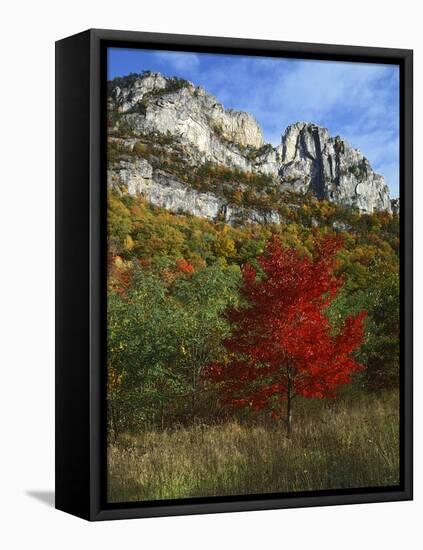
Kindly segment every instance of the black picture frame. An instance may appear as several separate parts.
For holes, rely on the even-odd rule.
[[[413,142],[412,118],[413,84],[413,54],[411,50],[270,41],[91,29],[59,41],[56,48],[56,508],[88,520],[98,520],[302,507],[408,500],[412,498],[412,254],[413,206],[412,188]],[[289,57],[312,59],[398,64],[400,71],[400,183],[401,205],[400,237],[401,247],[401,372],[400,403],[401,483],[394,487],[322,491],[300,493],[204,498],[112,505],[105,501],[105,322],[106,245],[105,214],[106,192],[105,125],[106,50],[108,46]]]

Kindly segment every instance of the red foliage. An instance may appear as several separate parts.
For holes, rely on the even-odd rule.
[[[229,356],[225,363],[214,365],[207,370],[211,379],[221,384],[224,402],[236,406],[248,406],[258,409],[266,408],[271,411],[273,416],[280,416],[285,402],[298,395],[309,397],[332,397],[337,386],[350,382],[352,373],[363,368],[351,357],[351,353],[361,344],[364,335],[363,324],[364,313],[346,319],[341,330],[335,335],[324,312],[344,283],[342,279],[334,275],[335,256],[342,244],[342,238],[337,235],[315,240],[313,258],[306,256],[291,248],[283,247],[275,237],[269,241],[264,255],[257,259],[261,268],[258,273],[249,263],[243,269],[243,286],[241,292],[247,306],[229,311],[228,317],[234,328],[230,337],[225,343]]]
[[[128,267],[127,267],[119,256],[108,256],[108,286],[116,291],[120,296],[124,296],[126,292],[132,283],[132,270]]]
[[[194,272],[194,268],[186,259],[182,258],[176,260],[177,267],[180,272],[185,273],[190,273]]]

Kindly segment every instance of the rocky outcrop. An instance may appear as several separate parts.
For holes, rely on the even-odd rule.
[[[158,73],[144,73],[109,82],[109,110],[114,121],[109,134],[127,137],[126,145],[132,149],[138,140],[157,135],[168,136],[183,149],[186,168],[211,163],[244,171],[266,174],[280,189],[303,193],[311,193],[320,199],[358,208],[363,214],[382,210],[390,212],[399,210],[399,202],[391,201],[388,188],[382,176],[374,172],[364,155],[339,136],[331,137],[326,129],[310,123],[300,122],[290,125],[282,136],[280,145],[276,147],[264,143],[262,132],[257,122],[250,114],[226,109],[211,95],[202,88],[182,79],[164,77]],[[212,218],[224,214],[225,219],[229,221],[240,213],[241,207],[234,207],[209,193],[199,193],[170,174],[172,168],[160,171],[144,159],[122,160],[109,173],[109,183],[120,180],[131,194],[140,193],[146,194],[154,204],[174,210],[182,209],[196,215]],[[260,217],[257,212],[251,212],[251,219]],[[270,219],[276,219],[276,214],[271,214]]]
[[[393,214],[398,215],[400,214],[400,198],[394,198],[392,199],[391,200],[391,209]]]
[[[373,171],[368,161],[358,149],[354,149],[344,140],[338,136],[330,138],[327,129],[312,124],[300,122],[289,126],[282,137],[282,161],[279,172],[281,184],[291,190],[304,193],[310,191],[318,198],[358,208],[360,211],[369,213],[382,210],[391,212],[391,204],[388,187],[385,182],[383,177]]]
[[[120,112],[125,113],[130,111],[136,106],[140,104],[147,95],[157,92],[165,91],[168,85],[168,79],[157,73],[146,73],[137,78],[117,79],[117,84],[113,86],[109,98],[110,106],[117,108]]]
[[[202,162],[214,162],[250,171],[253,167],[252,162],[245,156],[246,148],[260,148],[264,143],[262,132],[256,120],[248,113],[225,109],[213,96],[200,87],[195,87],[191,82],[174,79],[166,79],[156,72],[134,80],[128,88],[115,87],[110,98],[109,107],[121,113],[119,124],[125,124],[141,133],[157,132],[174,136],[184,143],[193,145],[200,153]]]
[[[252,209],[247,209],[241,206],[231,205],[228,201],[209,193],[203,193],[196,191],[163,170],[156,170],[144,159],[130,161],[121,161],[118,168],[108,171],[108,185],[121,192],[122,184],[130,195],[142,195],[154,206],[165,208],[174,212],[185,213],[214,220],[218,219],[230,224],[241,221],[265,224],[270,223],[280,223],[279,214],[274,211],[262,212]]]

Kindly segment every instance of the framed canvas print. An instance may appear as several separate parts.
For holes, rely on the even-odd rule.
[[[404,50],[96,30],[91,30],[56,42],[56,507],[91,521],[95,520],[402,500],[412,499],[412,51]]]

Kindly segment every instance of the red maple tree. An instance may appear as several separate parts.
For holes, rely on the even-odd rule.
[[[238,407],[248,406],[257,409],[267,409],[277,418],[285,417],[288,433],[291,433],[292,401],[296,396],[323,398],[333,397],[337,387],[350,381],[352,373],[363,368],[350,354],[361,344],[364,335],[363,322],[366,312],[346,318],[340,330],[335,334],[324,312],[343,285],[343,279],[334,275],[335,255],[342,245],[342,238],[333,234],[314,240],[314,252],[312,258],[291,248],[282,246],[276,236],[268,242],[265,253],[257,259],[260,267],[258,271],[248,264],[243,268],[243,284],[241,293],[246,305],[229,311],[228,317],[233,326],[231,336],[224,342],[229,355],[225,362],[211,366],[208,372],[210,378],[220,383],[225,403]]]

